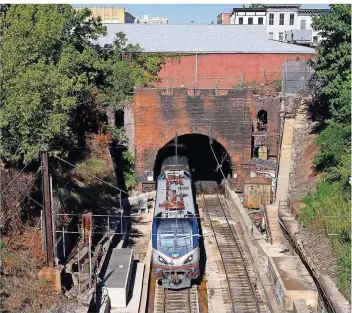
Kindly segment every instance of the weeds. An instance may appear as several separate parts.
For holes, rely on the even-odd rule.
[[[307,196],[304,200],[306,206],[302,211],[300,217],[304,226],[313,228],[328,237],[332,246],[336,257],[338,261],[338,267],[337,271],[338,279],[337,284],[342,292],[348,291],[351,285],[351,270],[350,266],[351,262],[351,231],[350,218],[351,214],[350,203],[344,196],[339,187],[338,183],[329,184],[325,182],[318,184],[318,189],[316,193]]]

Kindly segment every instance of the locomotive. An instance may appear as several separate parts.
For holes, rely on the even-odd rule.
[[[157,195],[152,227],[152,263],[153,273],[156,280],[161,281],[163,288],[178,289],[191,287],[192,279],[196,279],[199,275],[199,232],[197,219],[195,213],[195,203],[192,188],[192,183],[186,150],[184,146],[176,144],[168,144],[167,149],[175,149],[176,153],[165,158],[161,166],[161,172],[157,180]]]

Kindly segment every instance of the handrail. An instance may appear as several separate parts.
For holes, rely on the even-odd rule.
[[[270,225],[268,217],[266,208],[266,204],[263,204],[263,209],[266,225],[265,225],[267,229],[268,239],[269,239],[269,243],[272,244],[272,233],[271,235]]]

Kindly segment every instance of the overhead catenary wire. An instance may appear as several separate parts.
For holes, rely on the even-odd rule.
[[[29,164],[28,162],[22,169],[9,184],[1,191],[1,195],[5,192],[20,175],[26,168]]]
[[[71,163],[57,156],[53,156],[57,159],[79,170],[80,171],[85,173],[95,179],[117,190],[121,193],[123,193],[129,195],[128,192],[125,191],[117,187],[116,186],[105,181],[86,171],[84,171],[78,168],[78,167]]]
[[[37,178],[37,176],[39,173],[41,169],[40,167],[39,167],[33,178],[33,181],[31,186],[26,191],[21,194],[20,198],[25,194],[26,194],[22,199],[17,205],[16,207],[18,207],[24,200],[27,196],[29,196],[28,192],[32,189]]]
[[[33,178],[33,180],[27,185],[29,186],[30,184],[30,187],[25,190],[19,197],[20,201],[19,202],[15,207],[15,208],[19,207],[22,203],[29,195],[29,191],[32,189],[35,182],[37,178],[37,176],[40,171],[40,167],[39,167]],[[11,210],[9,210],[6,214],[5,218],[5,221],[9,214],[11,214]]]

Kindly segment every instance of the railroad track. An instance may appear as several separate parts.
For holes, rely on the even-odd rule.
[[[219,197],[217,184],[214,182],[201,182],[198,188],[204,203],[205,212],[208,216],[207,221],[213,233],[215,241],[221,255],[222,265],[226,275],[227,285],[227,291],[226,295],[229,299],[231,308],[230,312],[235,313],[256,313],[260,312],[255,290],[250,280],[250,276],[245,264],[245,261],[239,246],[237,235],[235,231],[234,226],[229,223],[228,218],[230,215],[225,201]]]
[[[165,289],[160,286],[156,284],[155,296],[154,301],[154,313],[199,313],[199,307],[197,290],[197,286],[195,285],[190,288],[186,289],[178,290]]]

